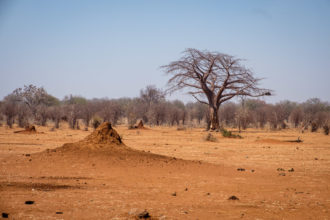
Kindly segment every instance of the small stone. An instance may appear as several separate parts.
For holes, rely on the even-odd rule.
[[[245,171],[245,169],[243,168],[237,168],[237,171]]]
[[[288,170],[288,172],[294,172],[294,168],[290,168],[292,169]]]
[[[63,212],[56,212],[56,214],[63,214]]]
[[[7,213],[2,213],[2,218],[9,218],[9,214]]]
[[[151,218],[151,217],[147,210],[144,211],[136,216],[139,218],[140,219],[146,219]]]
[[[27,205],[30,205],[34,204],[34,201],[28,200],[29,201],[25,201],[26,206]]]
[[[239,198],[234,195],[230,197],[229,196],[228,200],[239,200]]]
[[[177,193],[175,192],[170,195],[174,196],[177,196]]]

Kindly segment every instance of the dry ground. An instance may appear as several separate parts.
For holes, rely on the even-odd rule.
[[[92,131],[70,130],[64,124],[59,130],[51,131],[49,127],[37,127],[37,130],[45,133],[29,134],[17,134],[12,131],[20,130],[0,127],[0,213],[8,213],[10,219],[133,219],[140,213],[146,209],[154,219],[330,219],[330,137],[319,133],[299,133],[295,130],[275,131],[249,130],[242,133],[243,139],[234,139],[224,138],[218,133],[212,133],[217,139],[216,143],[203,140],[208,133],[200,129],[188,129],[179,131],[174,128],[159,127],[142,130],[131,130],[120,126],[116,128],[127,146],[137,150],[168,156],[169,157],[145,156],[128,156],[124,153],[81,152],[61,153],[49,150],[47,154],[41,153],[47,149],[54,149],[66,143],[81,140]],[[299,136],[303,143],[286,142],[296,140]],[[240,200],[227,200],[234,195]],[[34,204],[24,204],[28,200],[34,201]],[[246,171],[237,171],[241,167]]]

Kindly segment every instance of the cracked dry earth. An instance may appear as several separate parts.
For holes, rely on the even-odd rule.
[[[243,139],[230,139],[221,137],[219,133],[213,133],[217,142],[205,142],[206,131],[197,128],[178,131],[176,128],[154,127],[143,130],[128,130],[125,126],[114,127],[122,137],[123,145],[95,148],[92,144],[87,148],[79,148],[80,144],[75,148],[61,148],[62,144],[78,142],[90,135],[93,131],[71,130],[63,124],[62,128],[52,132],[49,127],[36,127],[40,133],[32,134],[13,133],[20,128],[11,129],[0,127],[0,213],[2,218],[17,219],[137,219],[147,217],[140,214],[146,210],[152,219],[330,219],[330,137],[319,133],[299,133],[294,130],[275,131],[259,130],[248,130],[242,133]],[[299,136],[303,143],[292,142]]]

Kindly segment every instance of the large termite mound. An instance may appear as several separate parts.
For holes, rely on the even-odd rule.
[[[135,127],[135,128],[139,129],[143,129],[144,127],[143,121],[141,119],[139,122]]]
[[[53,149],[49,149],[40,153],[37,153],[32,157],[37,158],[43,158],[47,157],[47,161],[54,160],[55,163],[62,163],[63,159],[77,163],[89,161],[98,161],[97,163],[103,161],[107,161],[107,163],[118,163],[116,164],[124,163],[127,165],[132,164],[136,165],[138,163],[148,163],[149,166],[153,162],[157,163],[161,161],[167,163],[180,161],[180,159],[155,154],[148,152],[140,151],[129,147],[124,144],[120,136],[110,123],[104,122],[93,132],[82,140],[74,143],[67,143],[60,147]]]
[[[140,120],[137,124],[130,126],[129,130],[130,129],[146,129],[148,128],[144,127],[144,124],[142,120]]]
[[[121,138],[117,132],[113,129],[111,124],[107,122],[104,122],[92,133],[83,140],[82,142],[84,142],[96,144],[115,144],[119,145],[122,144]]]
[[[60,147],[52,151],[77,151],[85,151],[110,150],[112,151],[120,149],[124,149],[128,148],[122,141],[120,136],[114,128],[113,130],[111,123],[107,122],[103,122],[98,128],[85,138],[83,140],[73,143],[67,143]]]
[[[186,161],[172,157],[155,154],[150,152],[140,151],[127,146],[123,142],[120,136],[110,123],[105,122],[89,135],[80,141],[72,143],[67,143],[60,147],[52,149],[48,149],[44,151],[32,154],[23,158],[28,164],[29,169],[33,173],[37,170],[43,173],[43,172],[54,175],[74,175],[85,170],[92,170],[96,174],[103,169],[118,168],[141,167],[139,168],[152,167],[175,166],[180,165],[184,166],[188,164],[196,164],[193,166],[200,166],[200,163]]]

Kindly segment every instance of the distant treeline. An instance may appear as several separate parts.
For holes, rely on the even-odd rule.
[[[47,93],[45,89],[30,85],[17,89],[3,99],[0,103],[0,121],[5,123],[11,128],[15,122],[21,127],[25,127],[29,124],[36,124],[44,126],[51,120],[57,129],[62,122],[67,122],[72,129],[78,129],[82,126],[95,126],[104,121],[108,121],[115,125],[125,123],[129,126],[133,125],[139,120],[143,120],[144,124],[155,125],[182,126],[197,127],[207,127],[210,121],[209,116],[208,106],[197,102],[184,104],[181,100],[172,101],[166,100],[164,93],[159,89],[153,86],[148,86],[140,91],[140,96],[136,98],[102,99],[87,99],[83,97],[70,95],[61,100]],[[289,101],[284,101],[274,104],[268,104],[264,101],[253,99],[243,99],[238,103],[228,102],[223,104],[220,108],[219,113],[219,119],[222,126],[244,129],[249,127],[260,128],[283,129],[290,127],[304,130],[308,129],[313,132],[322,129],[324,133],[329,134],[330,114],[330,103],[322,101],[316,98],[310,99],[302,103],[298,103]]]

